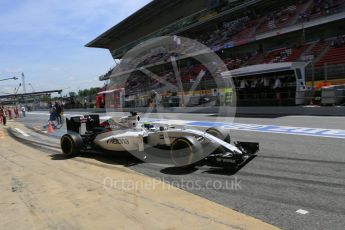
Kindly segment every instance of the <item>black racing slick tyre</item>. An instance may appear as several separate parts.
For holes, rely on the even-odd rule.
[[[60,143],[63,154],[66,157],[74,157],[80,154],[80,152],[82,149],[84,144],[82,138],[79,134],[66,134],[61,137]]]
[[[171,145],[171,151],[170,149],[171,158],[173,162],[176,166],[183,167],[188,166],[193,164],[197,161],[200,160],[200,155],[202,152],[202,146],[200,142],[194,137],[190,136],[186,136],[188,137],[183,137],[175,139]]]
[[[230,143],[231,139],[230,136],[229,131],[226,130],[222,127],[214,127],[207,129],[206,132],[207,133],[220,139],[228,143]]]

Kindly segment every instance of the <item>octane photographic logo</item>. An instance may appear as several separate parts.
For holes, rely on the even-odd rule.
[[[213,180],[203,180],[195,179],[189,180],[182,177],[182,178],[171,180],[171,178],[158,177],[156,178],[150,178],[146,180],[135,180],[117,179],[110,177],[105,177],[103,180],[103,189],[109,192],[113,190],[128,191],[128,192],[137,191],[146,191],[150,190],[154,191],[157,188],[161,188],[164,190],[175,190],[178,188],[189,191],[217,190],[238,191],[242,190],[242,180],[236,176],[223,180],[211,179]]]
[[[112,70],[107,88],[108,93],[105,97],[105,101],[107,116],[115,117],[114,122],[122,116],[128,116],[128,112],[135,111],[140,116],[139,127],[145,126],[148,137],[142,139],[146,142],[137,144],[144,146],[144,152],[131,149],[126,145],[122,145],[136,157],[145,162],[171,164],[178,166],[190,165],[203,159],[219,147],[198,139],[202,147],[196,150],[190,145],[184,145],[174,146],[175,150],[171,151],[175,138],[188,135],[188,128],[183,120],[198,120],[198,113],[211,113],[215,115],[206,117],[208,121],[215,122],[219,119],[218,114],[223,117],[222,122],[226,116],[228,122],[232,122],[236,111],[235,107],[236,103],[236,96],[232,81],[229,77],[225,78],[220,74],[228,70],[222,59],[209,48],[195,40],[178,36],[164,36],[153,38],[141,43],[130,50],[123,56],[120,63]]]

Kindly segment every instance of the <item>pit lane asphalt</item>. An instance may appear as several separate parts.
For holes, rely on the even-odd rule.
[[[345,222],[345,139],[340,139],[268,133],[258,133],[235,130],[231,130],[231,137],[236,140],[259,142],[261,149],[257,157],[235,173],[206,167],[201,168],[195,171],[145,163],[129,166],[134,170],[149,176],[163,180],[188,191],[244,213],[255,217],[284,229],[344,229]],[[345,118],[333,117],[295,117],[255,118],[236,118],[235,122],[254,124],[269,124],[321,128],[345,129]],[[30,114],[20,121],[25,125],[38,128],[45,124],[48,116]],[[47,143],[47,139],[58,144],[58,137],[65,132],[61,129],[49,137],[35,133],[28,133],[43,143]],[[212,120],[212,115],[188,114],[182,116],[187,120],[201,120],[205,121]],[[95,159],[112,164],[119,163],[115,156],[96,156]],[[297,213],[299,209],[309,211],[305,215]],[[176,119],[176,114],[165,115]],[[229,120],[229,118],[221,117],[216,120]]]

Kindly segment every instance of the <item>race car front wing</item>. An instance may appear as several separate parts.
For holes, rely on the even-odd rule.
[[[241,151],[228,151],[224,148],[220,147],[214,152],[209,155],[200,162],[204,165],[218,167],[234,167],[238,168],[241,167],[255,157],[257,152],[259,151],[259,144],[255,142],[235,142],[234,145]]]

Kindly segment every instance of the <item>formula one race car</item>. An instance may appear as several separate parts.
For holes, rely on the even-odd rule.
[[[105,150],[113,152],[128,152],[143,161],[154,163],[172,164],[176,166],[183,167],[206,165],[220,167],[238,167],[242,165],[252,158],[259,149],[259,144],[251,142],[234,142],[234,144],[230,144],[230,136],[228,132],[221,127],[211,127],[205,131],[194,129],[177,128],[166,125],[149,123],[140,121],[140,116],[135,112],[131,112],[131,115],[123,117],[117,121],[111,118],[101,123],[98,115],[89,115],[66,118],[66,121],[68,133],[61,137],[61,147],[63,154],[67,157],[73,157],[83,152],[93,150]]]

